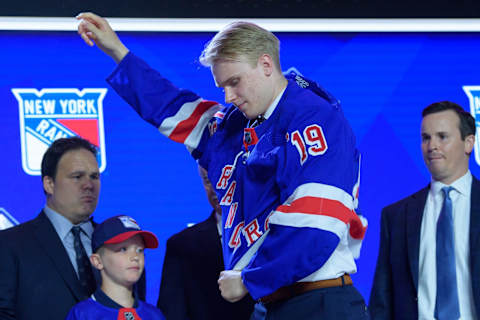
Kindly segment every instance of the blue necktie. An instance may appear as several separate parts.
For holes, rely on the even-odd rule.
[[[450,197],[449,192],[455,188],[451,187],[444,187],[442,190],[445,196],[444,201],[437,224],[436,241],[437,294],[436,295],[435,318],[439,320],[451,320],[460,318],[457,287],[454,242],[454,237],[452,211],[452,201]]]
[[[71,230],[74,237],[74,250],[75,248],[77,266],[79,279],[81,284],[88,296],[90,296],[95,290],[96,286],[96,282],[93,273],[92,267],[89,259],[83,246],[80,238],[81,228],[78,226],[74,226]]]

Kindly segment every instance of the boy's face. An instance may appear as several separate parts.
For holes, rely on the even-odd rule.
[[[144,243],[143,238],[139,235],[135,235],[135,236],[120,243],[116,244],[104,244],[98,254],[100,258],[100,264],[95,266],[102,271],[102,281],[112,282],[115,284],[127,287],[131,287],[139,280],[144,268]]]

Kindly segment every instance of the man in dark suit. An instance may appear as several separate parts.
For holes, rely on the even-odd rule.
[[[215,320],[229,319],[234,320],[240,320],[249,319],[252,312],[254,303],[249,294],[237,302],[231,303],[222,298],[218,286],[217,281],[220,273],[224,268],[221,245],[221,229],[219,225],[221,221],[221,209],[216,195],[204,169],[199,166],[199,171],[208,199],[214,210],[208,219],[182,231],[168,239],[162,274],[162,278],[159,297],[157,305],[162,311],[168,320],[198,320],[202,319]]]
[[[369,308],[373,319],[476,319],[480,314],[480,242],[480,182],[469,172],[469,158],[475,142],[475,122],[472,116],[453,102],[444,101],[430,105],[423,110],[421,130],[423,159],[431,175],[431,182],[427,187],[408,197],[383,209],[381,220],[381,232],[379,253]]]
[[[90,295],[95,288],[95,281],[89,265],[85,264],[85,257],[91,253],[91,243],[90,239],[93,228],[90,216],[96,207],[100,189],[99,170],[96,158],[96,148],[85,140],[77,137],[57,139],[47,150],[42,161],[42,179],[44,191],[46,195],[46,205],[40,214],[34,219],[9,229],[0,232],[0,319],[51,320],[63,320],[72,306]]]

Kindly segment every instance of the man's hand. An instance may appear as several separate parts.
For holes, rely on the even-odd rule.
[[[241,271],[230,270],[226,270],[221,272],[218,281],[220,291],[223,298],[232,303],[240,300],[249,292],[243,283],[241,275]]]
[[[81,13],[75,18],[81,21],[78,27],[78,33],[88,46],[93,46],[95,42],[99,48],[113,59],[117,64],[121,61],[129,51],[123,44],[105,19],[99,16],[89,12],[85,13]]]

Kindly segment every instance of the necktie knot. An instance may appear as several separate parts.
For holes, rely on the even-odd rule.
[[[450,199],[450,193],[453,189],[454,190],[456,189],[451,186],[446,186],[441,189],[445,197],[445,199]]]
[[[71,231],[74,236],[75,237],[79,237],[82,230],[80,226],[73,226],[71,230]]]

